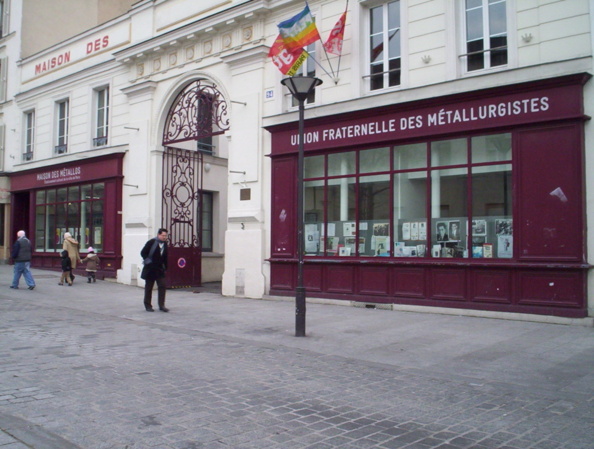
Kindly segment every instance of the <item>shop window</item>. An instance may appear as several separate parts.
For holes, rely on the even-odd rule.
[[[60,187],[56,189],[38,190],[35,196],[36,201],[35,244],[36,251],[43,252],[61,252],[64,235],[68,231],[79,241],[81,250],[84,252],[88,246],[93,246],[96,252],[101,252],[103,247],[103,237],[104,183],[96,183],[79,186]]]
[[[373,91],[389,87],[401,85],[401,65],[402,61],[401,48],[401,30],[400,1],[391,1],[369,9],[369,72],[366,76],[369,80],[369,90]]]
[[[109,87],[105,87],[95,91],[95,126],[93,144],[95,147],[107,145],[108,137],[109,115]]]
[[[465,47],[465,53],[462,57],[466,72],[470,72],[507,65],[508,61],[507,12],[506,0],[464,0]]]
[[[202,210],[200,214],[202,222],[202,227],[201,250],[204,252],[213,252],[213,192],[202,192]]]
[[[67,98],[66,100],[60,101],[56,103],[56,144],[54,150],[54,154],[59,155],[67,152],[68,140],[69,116],[69,101]]]
[[[32,161],[33,157],[35,136],[35,111],[30,111],[25,113],[24,122],[25,120],[25,133],[23,157],[22,156],[23,161]]]
[[[306,255],[317,256],[476,258],[513,258],[512,167],[511,134],[500,134],[370,149],[361,151],[309,156],[304,159],[304,234]]]
[[[301,66],[296,72],[294,76],[305,76],[316,77],[315,63],[316,53],[316,47],[314,43],[308,45],[305,49],[309,55],[309,56],[304,62]],[[305,101],[305,104],[310,104],[315,103],[316,93],[316,89],[312,89]],[[292,107],[297,107],[299,104],[293,95],[290,95],[292,103],[291,102]]]

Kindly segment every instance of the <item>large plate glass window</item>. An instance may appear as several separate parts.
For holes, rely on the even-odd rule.
[[[304,157],[304,234],[306,255],[332,257],[509,258],[513,257],[512,135],[507,133],[391,146]]]

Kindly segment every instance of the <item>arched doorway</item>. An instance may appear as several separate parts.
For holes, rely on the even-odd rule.
[[[214,84],[202,79],[189,82],[176,97],[168,113],[164,128],[162,143],[165,148],[163,155],[163,171],[162,226],[169,230],[170,255],[168,283],[168,287],[201,286],[202,230],[202,219],[203,155],[214,153],[214,138],[229,129],[228,108],[223,96]]]

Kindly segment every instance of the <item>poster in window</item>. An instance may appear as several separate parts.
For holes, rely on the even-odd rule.
[[[427,238],[426,222],[419,222],[419,240],[426,240]]]
[[[388,236],[389,234],[389,223],[375,223],[373,226],[373,235],[376,236]]]
[[[472,249],[472,257],[475,258],[482,258],[484,257],[484,253],[483,248],[482,246],[473,246]]]
[[[496,234],[497,235],[513,235],[513,226],[512,219],[497,219],[499,220],[495,220]]]
[[[94,232],[94,244],[97,246],[102,245],[102,227],[95,227]]]
[[[486,220],[472,220],[472,232],[473,236],[486,236],[487,232],[487,225]]]
[[[330,236],[326,238],[327,247],[327,251],[329,255],[334,255],[338,252],[339,244],[339,237],[334,236]]]
[[[372,246],[375,242],[375,246],[371,249],[375,249],[375,256],[389,256],[390,236],[372,236]]]
[[[351,248],[343,246],[339,246],[339,256],[350,256],[351,254]]]
[[[319,249],[319,243],[320,237],[317,224],[307,224],[304,226],[305,242],[305,253],[317,253]]]
[[[483,246],[483,257],[486,258],[492,258],[493,256],[493,245],[489,243],[485,243]]]
[[[448,227],[447,222],[437,222],[436,227],[437,238],[436,241],[439,242],[445,242],[449,240],[448,233]]]
[[[350,248],[351,250],[351,254],[355,254],[356,238],[357,237],[345,237],[345,247]],[[359,239],[359,253],[361,254],[365,252],[365,238],[361,237]]]
[[[452,241],[459,241],[460,239],[460,221],[450,221],[449,224],[449,240]]]
[[[500,258],[511,258],[513,255],[513,237],[509,235],[498,235],[498,241],[497,256]]]
[[[353,222],[345,222],[343,225],[343,234],[345,237],[348,236],[355,236],[356,232],[356,224]]]
[[[406,241],[411,239],[411,231],[410,233],[411,227],[411,223],[409,222],[404,222],[402,225],[402,240],[404,240]]]
[[[411,222],[411,231],[410,236],[413,241],[419,240],[419,223],[417,222]]]

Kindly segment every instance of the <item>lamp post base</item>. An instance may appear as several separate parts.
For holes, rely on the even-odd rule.
[[[296,291],[296,316],[295,337],[305,337],[306,321],[306,296],[305,287],[298,287],[294,290]]]

